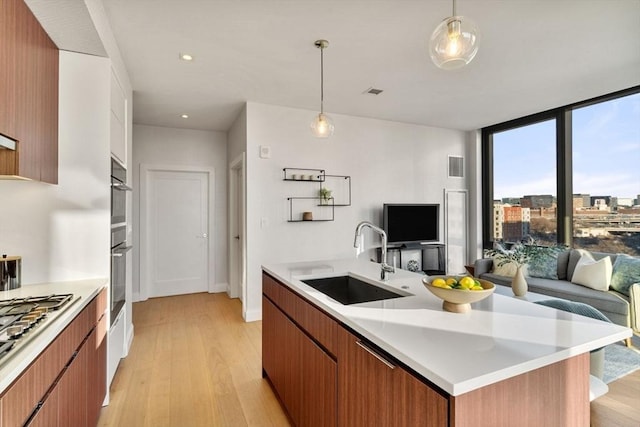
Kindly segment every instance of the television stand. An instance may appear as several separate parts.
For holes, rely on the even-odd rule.
[[[417,265],[418,270],[428,275],[446,275],[446,246],[442,243],[414,243],[416,244],[389,245],[387,249],[387,263],[397,268],[413,271],[411,268]],[[381,262],[381,249],[378,247],[377,254],[378,262]]]

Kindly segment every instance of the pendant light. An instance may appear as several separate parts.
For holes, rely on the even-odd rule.
[[[430,55],[434,63],[440,68],[447,70],[456,69],[467,65],[475,56],[478,50],[479,35],[477,27],[473,21],[456,14],[456,0],[453,0],[453,13],[451,17],[445,19],[436,28],[431,36],[429,45]]]
[[[323,83],[324,85],[323,68],[323,51],[328,47],[329,43],[327,40],[316,40],[314,44],[318,48],[320,49],[321,79],[320,113],[314,118],[310,126],[312,134],[316,137],[321,138],[328,138],[333,134],[334,126],[331,118],[324,113],[323,106],[324,97],[323,94],[324,90]]]

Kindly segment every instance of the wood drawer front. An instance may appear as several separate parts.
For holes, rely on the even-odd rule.
[[[56,386],[46,398],[42,405],[25,426],[26,427],[59,427],[58,418],[58,409],[59,393],[57,387]]]
[[[338,363],[338,425],[348,427],[390,426],[399,427],[427,426],[440,427],[448,427],[448,402],[446,398],[414,376],[376,346],[352,334],[342,327],[338,333],[339,346]]]
[[[88,322],[88,318],[89,314],[86,307],[64,330],[58,337],[56,340],[61,347],[61,348],[65,365],[79,347],[89,331]]]
[[[102,317],[105,313],[107,308],[107,289],[103,288],[100,292],[95,298],[96,306],[96,310],[94,320],[94,324],[99,322]]]
[[[85,310],[87,312],[86,323],[86,333],[82,336],[86,336],[94,326],[98,323],[100,319],[104,314],[106,310],[106,288],[103,288],[94,298],[87,306]]]
[[[322,311],[306,301],[279,282],[267,274],[263,272],[263,293],[273,301],[282,311],[286,313],[303,329],[321,344],[331,355],[336,355],[337,349],[337,333],[338,323]]]
[[[3,407],[1,425],[5,427],[20,426],[24,424],[64,367],[67,359],[63,361],[61,344],[57,339],[40,354],[37,358],[7,390],[1,399]]]
[[[89,359],[87,368],[88,378],[87,377],[88,385],[87,396],[88,402],[87,425],[92,426],[97,425],[100,414],[100,410],[106,394],[106,388],[107,342],[106,338],[107,316],[103,316],[97,326],[94,332],[90,334],[86,345],[89,346]]]
[[[24,424],[72,357],[74,353],[80,346],[95,324],[96,309],[99,305],[100,297],[103,293],[106,299],[106,292],[104,291],[90,302],[60,334],[35,360],[6,391],[2,398],[2,412],[0,426],[4,427],[19,426]],[[106,334],[106,321],[102,326],[103,334]]]

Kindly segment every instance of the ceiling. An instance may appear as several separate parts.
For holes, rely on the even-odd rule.
[[[246,101],[310,110],[310,120],[320,104],[320,53],[313,42],[321,37],[331,42],[325,53],[325,111],[330,114],[341,114],[464,130],[474,129],[635,86],[640,85],[640,0],[458,0],[458,14],[472,18],[481,31],[480,50],[469,66],[457,71],[439,70],[431,61],[427,50],[430,34],[441,20],[452,14],[452,0],[102,0],[133,86],[133,123],[226,132]],[[53,40],[63,49],[79,36],[71,24]],[[196,58],[192,62],[179,61],[179,53],[190,53]],[[380,95],[363,94],[370,86],[384,90]],[[80,4],[74,0],[59,0],[55,3]],[[31,3],[53,3],[42,0],[27,0]],[[83,47],[73,46],[67,50],[83,51]]]

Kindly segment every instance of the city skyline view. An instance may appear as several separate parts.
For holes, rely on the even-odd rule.
[[[609,196],[634,200],[640,195],[640,93],[573,110],[573,194],[588,194],[592,196]],[[556,196],[556,125],[554,119],[494,134],[494,199],[499,200],[506,198],[545,194]]]

